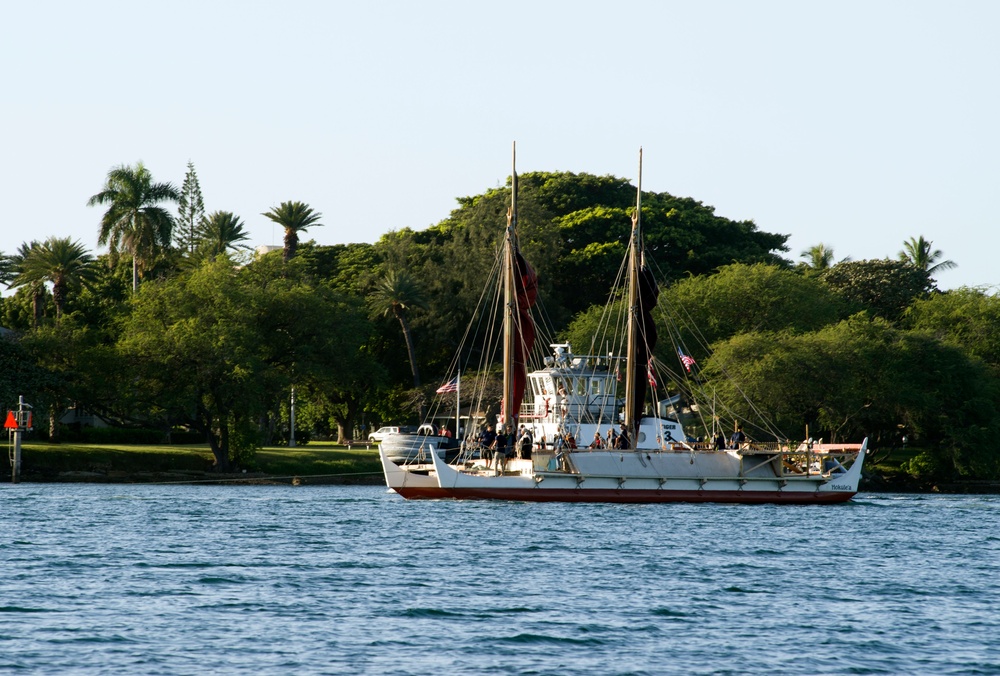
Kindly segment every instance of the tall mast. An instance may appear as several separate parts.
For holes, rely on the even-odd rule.
[[[516,412],[511,410],[514,398],[513,364],[515,352],[515,341],[516,337],[514,327],[516,308],[516,294],[514,272],[515,243],[517,219],[517,194],[518,190],[516,168],[516,141],[512,146],[511,202],[507,216],[507,225],[504,243],[504,323],[503,399],[504,405],[503,423],[512,425]]]
[[[638,351],[638,342],[641,338],[639,298],[639,268],[641,264],[640,255],[641,207],[642,150],[640,146],[639,157],[639,167],[636,208],[632,218],[632,226],[629,251],[628,282],[628,314],[626,368],[626,396],[624,421],[631,445],[635,448],[637,441],[637,422],[634,415],[635,381],[639,367],[635,363]]]

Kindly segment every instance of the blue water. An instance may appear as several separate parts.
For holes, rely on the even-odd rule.
[[[243,673],[321,674],[350,673],[446,674],[455,673],[578,674],[747,673],[831,674],[1000,673],[1000,497],[863,494],[847,505],[815,507],[696,505],[586,505],[406,501],[380,487],[211,487],[122,485],[25,484],[0,486],[0,673],[144,674]]]

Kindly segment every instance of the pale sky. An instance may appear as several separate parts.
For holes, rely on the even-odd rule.
[[[0,221],[0,250],[11,254],[22,241],[56,236],[77,238],[96,253],[100,209],[85,206],[113,166],[144,161],[156,180],[182,184],[189,159],[197,168],[207,211],[229,210],[243,218],[255,244],[280,244],[282,235],[261,213],[285,200],[302,200],[323,214],[323,224],[304,235],[322,244],[374,241],[391,229],[421,229],[447,218],[457,199],[502,184],[510,171],[510,142],[517,141],[519,171],[585,172],[636,179],[638,148],[644,147],[643,188],[698,199],[732,220],[753,219],[761,230],[791,235],[789,259],[821,241],[833,247],[837,258],[895,258],[906,238],[923,235],[960,267],[937,275],[940,288],[1000,285],[1000,211],[991,203],[1000,182],[1000,2],[761,1],[381,2],[285,0],[268,2],[0,1],[0,186],[5,202]]]

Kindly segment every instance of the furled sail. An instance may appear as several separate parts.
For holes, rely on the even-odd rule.
[[[636,344],[635,357],[629,367],[633,372],[632,384],[634,389],[631,401],[633,409],[631,418],[637,430],[642,415],[647,388],[647,368],[657,341],[657,330],[652,315],[653,310],[657,305],[659,289],[653,274],[647,265],[641,265],[638,274],[638,319],[639,335]],[[636,429],[629,432],[634,434]]]
[[[527,358],[533,347],[535,339],[535,327],[531,315],[531,308],[535,303],[537,295],[537,277],[534,270],[521,253],[517,241],[517,204],[518,184],[516,168],[516,144],[512,149],[511,202],[508,212],[508,220],[504,243],[504,392],[500,418],[515,431],[526,387]]]
[[[531,309],[535,303],[537,295],[537,275],[533,268],[526,260],[519,251],[515,251],[515,281],[517,313],[514,317],[515,325],[514,354],[512,366],[513,388],[511,395],[511,416],[504,416],[504,421],[516,424],[526,387],[527,359],[531,352],[535,339],[535,326],[531,316]]]

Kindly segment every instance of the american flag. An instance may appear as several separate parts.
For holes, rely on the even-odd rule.
[[[437,389],[436,392],[440,394],[443,393],[448,393],[457,392],[458,386],[458,381],[457,376],[451,380]]]
[[[680,359],[682,363],[685,367],[688,372],[690,372],[692,367],[697,363],[694,358],[690,356],[685,354],[680,350],[678,350],[678,354]]]
[[[650,358],[647,363],[646,373],[648,382],[651,387],[655,389],[657,386],[657,382],[653,370],[653,365],[652,358]]]

